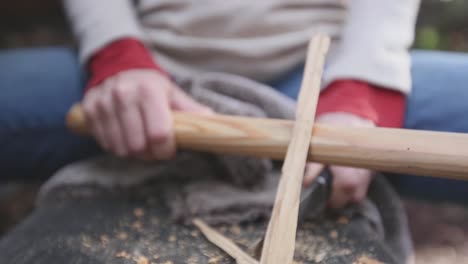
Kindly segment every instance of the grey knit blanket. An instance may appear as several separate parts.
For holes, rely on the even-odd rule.
[[[219,155],[180,151],[174,160],[147,162],[135,160],[122,160],[110,155],[103,155],[69,165],[57,172],[41,189],[38,201],[38,207],[45,203],[47,194],[56,188],[86,185],[94,185],[111,190],[117,188],[133,188],[159,177],[172,177],[178,182],[167,188],[165,195],[174,220],[187,221],[194,217],[201,217],[210,224],[229,223],[227,224],[246,222],[269,217],[273,203],[281,169],[270,160],[230,155]],[[245,116],[290,119],[294,118],[295,102],[269,87],[238,76],[220,73],[208,73],[188,83],[179,84],[198,101],[211,107],[218,113]],[[351,213],[361,215],[375,227],[375,232],[400,260],[406,260],[411,253],[411,244],[402,208],[396,195],[392,192],[386,197],[370,197],[364,202],[351,208]],[[389,185],[380,178],[378,184],[373,184],[370,188],[390,189]],[[369,193],[385,193],[377,189]]]

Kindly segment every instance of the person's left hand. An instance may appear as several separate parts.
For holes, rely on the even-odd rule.
[[[373,175],[372,171],[366,169],[337,166],[330,166],[329,169],[333,176],[332,193],[329,203],[330,207],[337,209],[341,208],[350,203],[356,203],[361,201],[367,196],[367,190]],[[327,113],[319,116],[316,120],[317,123],[328,124],[333,124],[345,126],[364,126],[371,127],[375,126],[373,122],[355,115],[346,113]],[[310,185],[317,176],[321,173],[325,166],[318,163],[307,163],[303,183],[306,187]]]

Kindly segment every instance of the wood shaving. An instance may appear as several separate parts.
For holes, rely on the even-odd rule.
[[[338,225],[339,224],[345,225],[349,223],[349,218],[345,216],[340,216],[337,221]]]
[[[199,235],[199,232],[197,230],[193,230],[191,233],[191,236],[196,237],[200,236]]]
[[[314,261],[318,263],[322,262],[325,258],[327,254],[327,253],[323,251],[321,252],[320,252],[315,256]]]
[[[107,244],[109,241],[109,237],[106,235],[101,235],[100,238],[101,243],[103,244]]]
[[[145,215],[145,211],[141,208],[135,208],[133,212],[134,212],[135,217],[140,218],[144,216]]]
[[[125,251],[119,251],[121,252],[117,252],[115,256],[115,257],[120,258],[130,259],[131,256]]]
[[[121,240],[127,240],[128,238],[128,234],[125,232],[120,232],[117,234],[117,238]]]
[[[91,244],[88,243],[90,242],[83,242],[82,244],[84,247],[91,248]]]
[[[82,239],[82,245],[85,247],[90,248],[91,246],[91,239],[89,237],[85,236],[83,236]]]
[[[215,256],[217,257],[212,257],[208,260],[208,264],[218,264],[219,262],[222,258],[221,256]]]
[[[141,231],[143,227],[141,222],[137,221],[133,223],[132,224],[132,229],[139,231]]]
[[[230,232],[235,235],[239,235],[241,233],[241,229],[239,225],[234,225],[230,227]]]
[[[175,242],[177,239],[178,238],[174,235],[170,235],[168,239],[169,242]]]
[[[359,259],[352,263],[355,264],[384,264],[384,263],[377,260],[364,255],[365,256],[361,256]]]
[[[198,264],[199,262],[199,258],[196,256],[191,256],[187,259],[186,264]]]
[[[136,264],[149,264],[149,260],[145,257],[143,256],[139,256],[133,259],[134,260]]]

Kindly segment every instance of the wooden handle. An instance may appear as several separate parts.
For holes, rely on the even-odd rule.
[[[314,126],[308,160],[322,163],[366,168],[385,172],[406,173],[416,175],[463,179],[468,180],[468,134],[426,131],[403,129],[347,127],[332,126],[316,124]],[[220,153],[227,153],[265,157],[281,160],[284,158],[291,135],[293,121],[270,119],[239,117],[220,115],[206,116],[184,113],[174,113],[176,141],[179,147],[187,149]],[[68,128],[82,134],[88,133],[85,117],[80,106],[75,104],[67,117]]]

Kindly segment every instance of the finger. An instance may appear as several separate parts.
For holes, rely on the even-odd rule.
[[[174,156],[175,152],[175,140],[172,131],[173,123],[171,109],[170,111],[168,96],[165,90],[152,87],[143,87],[142,92],[143,96],[142,97],[141,109],[147,142],[150,144],[151,152],[154,158],[159,159],[168,159]]]
[[[213,114],[213,110],[212,109],[197,102],[192,98],[189,96],[179,88],[175,87],[176,88],[172,89],[171,100],[170,104],[172,109],[182,111],[190,112],[194,112],[202,114]]]
[[[132,154],[132,155],[141,153],[145,150],[146,144],[146,140],[141,112],[138,104],[139,102],[136,97],[137,93],[128,89],[112,89],[112,95],[118,116],[118,122],[128,154]]]
[[[104,131],[103,136],[107,142],[111,151],[120,157],[124,157],[128,154],[120,127],[118,119],[118,115],[115,109],[113,102],[112,97],[109,90],[105,95],[101,96],[97,102],[97,106],[99,115],[102,122],[102,126]]]
[[[303,186],[306,187],[310,186],[315,179],[323,170],[325,166],[324,165],[319,163],[314,163],[310,162],[306,164],[304,176],[303,181]]]
[[[97,103],[97,92],[94,91],[96,90],[92,90],[87,93],[84,99],[82,104],[85,115],[88,121],[93,135],[98,142],[104,150],[109,150],[109,144],[106,139],[104,135],[103,122],[98,110]],[[99,88],[92,88],[95,89],[101,89]]]
[[[331,197],[330,202],[331,207],[336,208],[341,208],[345,206],[349,203],[354,203],[362,201],[366,197],[367,191],[370,181],[372,177],[372,172],[366,169],[355,168],[338,166],[331,166],[330,170],[334,177],[333,184],[332,193]]]

